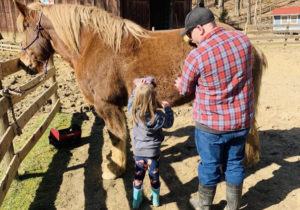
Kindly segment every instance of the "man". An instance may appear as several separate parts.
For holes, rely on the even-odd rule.
[[[251,57],[251,45],[249,40],[242,32],[236,31],[226,31],[222,28],[216,26],[213,13],[209,9],[203,8],[195,8],[186,16],[185,23],[185,28],[179,35],[186,34],[198,47],[191,51],[185,61],[181,77],[176,79],[175,84],[181,95],[195,94],[195,99],[193,105],[193,118],[195,121],[195,140],[197,151],[201,158],[198,169],[199,187],[198,186],[199,199],[191,199],[190,202],[196,209],[210,209],[215,193],[217,185],[222,179],[221,166],[225,176],[227,205],[225,209],[238,209],[240,204],[243,182],[245,174],[245,170],[243,164],[245,149],[245,143],[253,117],[254,110]]]

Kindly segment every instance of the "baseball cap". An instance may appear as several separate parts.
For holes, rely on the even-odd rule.
[[[212,21],[215,19],[213,14],[209,9],[201,7],[196,7],[198,8],[195,8],[188,13],[185,19],[185,28],[181,33],[180,31],[179,35],[182,36],[192,29],[198,25],[203,25]]]

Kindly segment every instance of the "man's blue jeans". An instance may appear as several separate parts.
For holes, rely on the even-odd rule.
[[[244,158],[245,154],[245,143],[250,129],[239,130],[223,134],[213,134],[205,132],[195,128],[195,140],[197,151],[201,158],[198,169],[198,175],[199,181],[202,185],[209,186],[214,186],[218,184],[221,180],[222,176],[221,172],[220,167],[222,167],[225,177],[226,182],[233,184],[242,184],[245,174],[245,169],[243,163]]]

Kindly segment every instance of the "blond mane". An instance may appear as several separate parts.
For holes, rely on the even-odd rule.
[[[62,4],[49,6],[39,3],[32,3],[27,6],[32,10],[38,10],[43,11],[43,15],[47,16],[50,20],[57,34],[68,47],[79,53],[80,40],[79,38],[81,25],[87,26],[94,31],[97,32],[105,44],[109,46],[117,52],[120,50],[122,39],[126,35],[130,34],[138,40],[148,37],[146,31],[140,26],[131,21],[111,14],[102,9],[87,6]],[[23,18],[19,16],[17,23],[19,30],[23,30]]]

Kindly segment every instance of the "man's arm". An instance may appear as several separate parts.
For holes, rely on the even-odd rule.
[[[198,67],[198,63],[197,59],[194,58],[193,53],[195,51],[192,51],[187,58],[184,65],[181,77],[178,77],[175,81],[175,85],[181,95],[189,95],[195,92],[195,88],[199,74]]]

